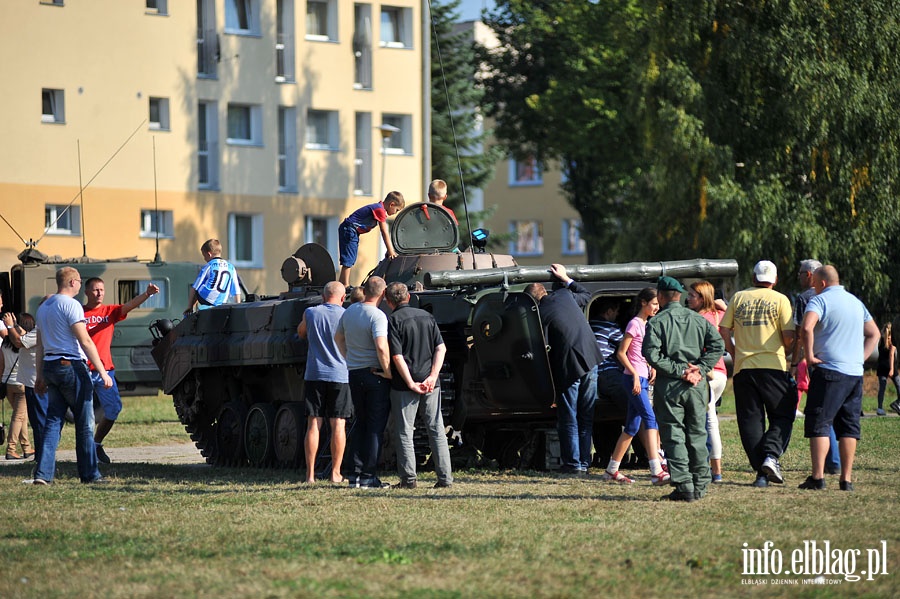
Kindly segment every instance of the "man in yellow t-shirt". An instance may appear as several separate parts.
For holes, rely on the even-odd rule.
[[[795,334],[791,303],[787,297],[773,289],[777,279],[777,267],[771,262],[763,259],[754,266],[754,286],[735,294],[720,324],[720,332],[734,363],[733,385],[737,420],[743,447],[751,465],[758,472],[753,486],[766,487],[769,482],[784,483],[778,460],[786,448],[791,436],[797,399],[796,384],[788,371],[786,353],[792,348]],[[770,425],[766,430],[766,419]]]

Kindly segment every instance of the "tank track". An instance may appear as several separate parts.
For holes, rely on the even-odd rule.
[[[173,403],[180,421],[184,426],[186,431],[208,464],[215,464],[218,453],[216,443],[215,423],[204,413],[200,383],[192,376],[188,376],[173,393]]]

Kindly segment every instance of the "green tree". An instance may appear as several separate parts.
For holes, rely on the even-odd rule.
[[[463,31],[454,34],[454,25],[459,19],[460,0],[431,2],[432,31],[431,40],[431,73],[432,179],[445,179],[450,189],[447,204],[456,211],[462,226],[465,219],[462,209],[463,181],[466,189],[480,189],[492,178],[495,164],[502,156],[502,149],[495,146],[488,147],[490,132],[484,130],[481,109],[485,104],[483,87],[476,82],[479,66],[470,33]],[[487,215],[481,214],[470,214],[473,224]],[[462,181],[460,181],[460,166],[462,171]]]
[[[569,202],[580,212],[583,224],[582,234],[587,243],[589,262],[606,261],[614,257],[612,250],[630,208],[627,191],[639,172],[639,146],[633,81],[644,59],[637,51],[641,46],[646,22],[638,0],[606,0],[596,3],[561,0],[500,0],[486,21],[500,40],[497,48],[480,50],[489,70],[484,80],[491,106],[489,114],[497,119],[496,136],[516,159],[533,156],[543,163],[559,163],[565,175],[563,189]]]

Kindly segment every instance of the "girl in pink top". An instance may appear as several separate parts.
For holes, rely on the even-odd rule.
[[[719,359],[713,370],[708,373],[710,398],[707,414],[707,423],[710,445],[710,466],[713,483],[722,483],[721,464],[722,444],[716,408],[727,383],[727,372],[723,358]],[[719,324],[725,311],[720,309],[715,305],[713,285],[706,281],[699,281],[692,284],[688,293],[687,302],[688,307],[697,312],[718,329]]]
[[[659,311],[656,288],[648,287],[640,291],[635,302],[639,312],[628,324],[617,351],[617,357],[624,367],[623,384],[630,392],[624,429],[618,440],[602,479],[607,481],[628,484],[634,481],[620,473],[618,468],[635,435],[639,435],[648,456],[651,474],[651,484],[662,485],[669,483],[669,474],[663,469],[659,453],[660,444],[658,426],[649,396],[649,385],[655,376],[642,354],[642,347],[647,320]]]

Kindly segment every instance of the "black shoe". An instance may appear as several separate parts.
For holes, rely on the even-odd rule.
[[[671,492],[671,493],[662,497],[663,500],[675,501],[688,502],[693,502],[698,499],[693,492],[689,494],[681,492],[676,490]]]
[[[390,488],[390,484],[382,482],[379,478],[375,477],[376,478],[359,478],[359,488],[368,489],[381,489]]]
[[[798,487],[799,489],[814,490],[824,490],[826,487],[824,478],[820,479],[816,479],[811,476],[808,476],[805,482],[800,484]]]
[[[448,488],[452,487],[453,482],[442,481],[438,481],[434,486],[433,488]]]
[[[102,444],[95,444],[95,448],[98,461],[105,464],[110,464],[111,460],[103,448]]]
[[[752,486],[760,488],[767,488],[769,483],[766,474],[759,474],[755,480],[752,484]]]
[[[86,481],[81,481],[85,484],[108,484],[110,483],[109,479],[108,479],[101,476],[92,480]]]
[[[560,467],[559,472],[561,474],[578,477],[587,477],[587,470],[572,466],[565,465]]]
[[[842,491],[853,492],[854,490],[852,482],[848,481],[844,481],[842,479],[839,483],[840,490]]]
[[[417,489],[417,481],[413,480],[413,481],[401,481],[400,482],[391,486],[391,488],[402,489]]]
[[[840,474],[840,467],[826,467],[825,469],[825,473],[831,475],[836,475]]]

